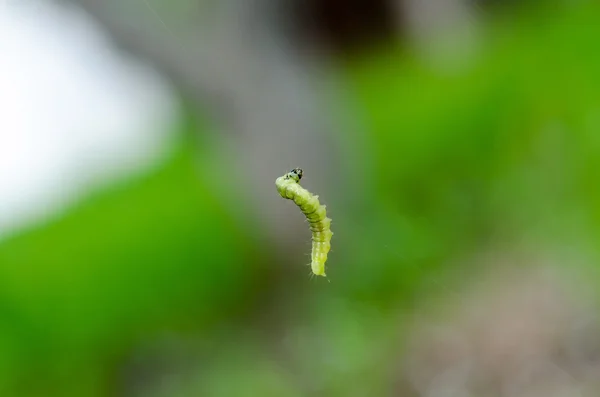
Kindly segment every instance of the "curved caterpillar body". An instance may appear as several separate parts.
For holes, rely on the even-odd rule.
[[[314,275],[326,277],[325,270],[325,264],[330,247],[330,241],[333,233],[330,229],[331,219],[326,216],[326,206],[319,203],[318,196],[312,194],[301,186],[299,182],[304,172],[300,168],[296,168],[276,179],[276,186],[279,193],[283,198],[293,200],[295,204],[299,207],[306,217],[309,223],[312,235],[311,269]]]

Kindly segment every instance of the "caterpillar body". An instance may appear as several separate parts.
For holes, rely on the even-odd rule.
[[[330,229],[331,219],[326,216],[326,206],[320,204],[317,195],[313,195],[298,183],[304,174],[301,168],[295,168],[282,176],[276,179],[276,186],[279,193],[283,198],[291,200],[297,205],[306,217],[309,223],[312,235],[311,270],[314,275],[326,277],[325,268],[325,264],[330,247],[330,241],[333,233]]]

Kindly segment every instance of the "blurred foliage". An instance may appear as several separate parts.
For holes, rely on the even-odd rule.
[[[221,322],[236,311],[242,311],[252,302],[245,294],[248,284],[259,276],[254,273],[261,268],[244,266],[244,257],[253,256],[245,236],[210,190],[198,183],[191,148],[184,149],[163,167],[150,175],[114,187],[85,201],[55,222],[4,242],[0,251],[2,297],[0,339],[3,353],[0,359],[5,386],[9,379],[17,380],[19,395],[49,395],[45,381],[58,382],[57,388],[74,389],[73,395],[92,395],[89,390],[79,390],[78,382],[83,382],[102,395],[97,371],[106,365],[106,360],[114,360],[115,346],[123,346],[167,323],[178,328],[198,330]],[[79,374],[77,382],[73,382],[73,373]],[[37,378],[36,382],[29,381],[32,376]]]
[[[582,2],[579,6],[537,8],[489,19],[480,50],[464,69],[449,71],[431,67],[407,45],[379,48],[366,57],[343,63],[344,74],[353,90],[369,131],[368,146],[358,148],[370,162],[368,198],[349,219],[336,218],[328,273],[332,284],[309,282],[306,269],[298,269],[293,284],[277,285],[269,275],[282,267],[251,218],[239,219],[221,198],[232,193],[215,191],[206,175],[212,172],[208,147],[196,148],[184,140],[174,155],[158,169],[94,195],[54,221],[0,243],[0,396],[84,396],[131,395],[181,396],[310,395],[345,396],[389,395],[402,351],[402,323],[422,290],[445,294],[433,279],[449,285],[445,273],[468,274],[469,267],[451,268],[448,264],[492,244],[518,244],[525,240],[592,250],[600,231],[600,192],[596,174],[600,166],[600,37],[600,7]],[[187,367],[166,380],[163,373],[148,378],[148,386],[132,390],[126,369],[141,344],[157,341],[166,332],[193,339],[181,349],[195,357]],[[164,363],[166,352],[152,359]],[[339,140],[354,140],[342,131]],[[274,164],[274,179],[281,168]]]

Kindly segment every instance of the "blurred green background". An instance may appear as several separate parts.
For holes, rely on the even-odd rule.
[[[478,33],[478,47],[465,66],[440,71],[403,40],[386,41],[338,60],[333,67],[366,133],[359,137],[344,129],[334,130],[334,144],[344,148],[344,157],[330,160],[360,168],[361,196],[342,190],[333,202],[314,188],[328,206],[334,233],[327,269],[330,281],[309,278],[307,263],[310,236],[296,207],[282,199],[280,205],[302,231],[302,240],[282,248],[261,225],[272,209],[246,200],[247,188],[239,186],[203,115],[190,106],[182,110],[181,122],[173,133],[180,137],[171,154],[149,171],[97,191],[50,220],[0,241],[0,396],[343,396],[434,395],[414,390],[405,365],[412,316],[440,316],[446,304],[476,281],[478,274],[493,271],[472,257],[487,251],[500,258],[524,252],[555,260],[558,268],[570,274],[583,272],[587,283],[573,296],[599,288],[596,247],[600,226],[600,7],[592,2],[550,2],[481,12],[485,28]],[[291,165],[309,168],[310,164],[267,164],[272,173],[265,185],[276,198],[274,180]],[[331,189],[337,189],[335,176],[325,181]],[[586,297],[588,305],[595,305],[595,297]]]

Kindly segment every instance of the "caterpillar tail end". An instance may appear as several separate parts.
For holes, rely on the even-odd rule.
[[[317,276],[327,277],[325,272],[324,265],[324,264],[317,263],[313,262],[312,264],[311,262],[311,269],[313,274]]]

